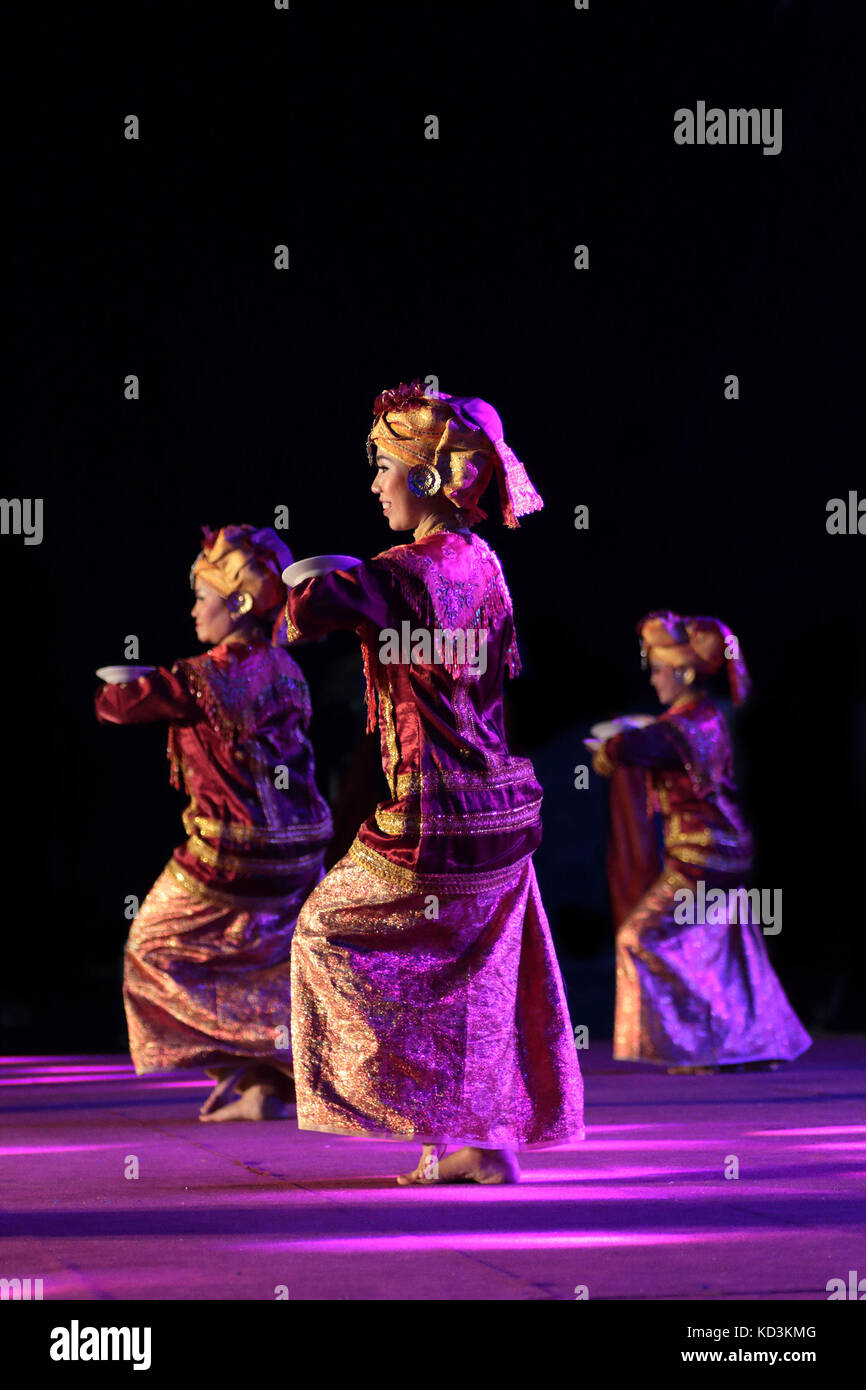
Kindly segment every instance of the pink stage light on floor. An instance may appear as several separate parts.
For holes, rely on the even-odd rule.
[[[17,1157],[29,1155],[41,1155],[58,1153],[88,1152],[102,1150],[125,1148],[129,1148],[129,1141],[115,1143],[71,1145],[20,1146],[0,1147],[0,1158]]]
[[[96,1065],[130,1065],[129,1059],[117,1054],[112,1057],[95,1054],[53,1054],[31,1055],[19,1054],[21,1055],[0,1055],[0,1064],[49,1064],[54,1063]]]
[[[0,1070],[0,1084],[13,1080],[22,1080],[44,1078],[48,1080],[55,1079],[62,1081],[68,1078],[92,1077],[97,1080],[133,1077],[135,1073],[132,1065],[83,1066],[17,1067],[5,1067]]]
[[[136,1089],[146,1089],[150,1090],[165,1089],[214,1088],[214,1080],[208,1078],[180,1080],[155,1079],[145,1076],[136,1078]]]
[[[791,1146],[795,1151],[802,1152],[814,1151],[825,1152],[866,1152],[866,1141],[858,1142],[850,1142],[817,1143]]]
[[[90,1084],[125,1083],[135,1079],[134,1073],[121,1075],[99,1074],[47,1076],[37,1075],[5,1078],[0,1075],[0,1088],[5,1088],[17,1086],[27,1086],[48,1085],[56,1087],[79,1084]]]
[[[26,1072],[34,1074],[66,1074],[89,1073],[97,1074],[112,1073],[133,1073],[134,1069],[131,1063],[109,1063],[101,1064],[95,1063],[86,1065],[82,1064],[33,1065],[8,1065],[5,1069],[14,1072]]]
[[[683,1129],[689,1126],[681,1122],[667,1122],[656,1121],[637,1124],[586,1125],[586,1132],[588,1136],[600,1135],[606,1133],[623,1133],[647,1130]]]
[[[135,1082],[135,1090],[147,1089],[198,1088],[213,1088],[215,1082],[206,1078],[186,1080],[156,1080],[147,1076],[137,1077],[133,1070],[119,1074],[94,1073],[53,1075],[47,1076],[35,1075],[5,1078],[0,1075],[0,1087],[49,1085],[58,1087],[79,1084],[87,1084],[122,1083]]]
[[[445,1207],[489,1204],[517,1209],[529,1203],[539,1206],[553,1203],[568,1206],[632,1203],[668,1203],[686,1200],[706,1201],[709,1193],[719,1190],[719,1169],[689,1179],[660,1178],[606,1183],[595,1172],[588,1180],[574,1172],[563,1172],[557,1180],[549,1181],[542,1175],[523,1171],[519,1185],[446,1185],[398,1187],[393,1175],[380,1175],[373,1186],[355,1187],[349,1184],[360,1180],[358,1175],[316,1186],[316,1195],[348,1203],[355,1207],[387,1209],[393,1217],[398,1205]],[[302,1176],[266,1174],[281,1184],[279,1189],[261,1189],[251,1194],[251,1201],[257,1205],[266,1190],[274,1200],[285,1200],[287,1183],[292,1191],[310,1191]],[[765,1196],[766,1188],[759,1175],[724,1184],[723,1193],[748,1192],[751,1198]],[[814,1190],[800,1182],[773,1184],[773,1197],[808,1197]],[[712,1200],[736,1202],[736,1195],[717,1198]]]
[[[589,1138],[583,1141],[570,1141],[559,1146],[559,1151],[576,1153],[660,1150],[673,1150],[712,1148],[731,1143],[732,1137],[730,1133],[726,1136],[710,1135],[700,1139],[672,1138],[666,1139],[636,1138],[632,1140],[593,1140]]]
[[[692,1233],[647,1232],[643,1233],[566,1231],[474,1232],[453,1232],[424,1235],[374,1235],[366,1237],[327,1237],[319,1240],[275,1241],[229,1243],[228,1248],[245,1251],[271,1251],[288,1254],[372,1254],[406,1252],[425,1253],[433,1250],[454,1251],[484,1251],[534,1249],[614,1249],[714,1243],[752,1243],[759,1237],[791,1235],[790,1231],[778,1229],[756,1231],[750,1228],[729,1232],[712,1231]]]
[[[767,1137],[826,1136],[836,1134],[866,1134],[866,1125],[841,1125],[839,1126],[824,1126],[804,1128],[770,1129],[758,1131],[747,1131],[748,1136],[761,1137]]]
[[[628,1166],[629,1167],[591,1168],[561,1168],[525,1170],[521,1172],[521,1183],[600,1182],[613,1180],[626,1182],[644,1179],[664,1179],[686,1174],[699,1175],[703,1170],[677,1168]]]

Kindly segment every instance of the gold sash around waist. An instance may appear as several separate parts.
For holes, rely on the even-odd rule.
[[[496,889],[501,890],[517,881],[532,858],[532,854],[525,855],[512,865],[481,872],[473,871],[439,874],[415,871],[391,861],[365,844],[357,836],[348,849],[348,855],[364,869],[407,893],[434,892],[457,894],[475,894]]]
[[[235,855],[206,843],[200,836],[192,835],[187,839],[187,847],[193,856],[208,867],[234,872],[250,877],[299,875],[322,864],[326,846],[322,845],[312,852],[301,855],[294,854],[281,858],[265,858],[248,855]]]
[[[276,829],[221,821],[196,814],[187,809],[181,818],[188,835],[246,846],[252,849],[268,849],[296,843],[310,843],[329,839],[334,832],[330,811],[318,821],[301,823]]]
[[[416,770],[399,774],[396,779],[396,792],[395,799],[399,800],[409,796],[418,795],[424,790],[439,789],[464,791],[516,784],[533,779],[536,775],[530,759],[513,759],[506,766],[479,771],[457,768],[426,771]]]
[[[737,835],[727,835],[715,828],[704,826],[688,830],[684,829],[681,814],[673,813],[665,820],[664,833],[665,850],[673,857],[685,863],[696,864],[711,870],[738,872],[745,872],[752,866],[752,848],[750,838]]]
[[[501,833],[538,823],[540,819],[541,797],[520,807],[502,810],[467,812],[460,814],[428,814],[422,817],[421,812],[408,812],[392,811],[377,806],[375,813],[376,824],[385,834],[394,835],[421,834],[439,835],[454,834],[480,835]]]

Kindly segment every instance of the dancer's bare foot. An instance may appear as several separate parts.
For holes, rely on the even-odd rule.
[[[417,1166],[412,1172],[398,1175],[397,1180],[398,1185],[408,1185],[418,1183],[428,1183],[437,1181],[439,1159],[446,1153],[447,1145],[443,1144],[428,1144],[423,1145],[421,1157]]]
[[[518,1183],[520,1176],[520,1168],[513,1151],[507,1148],[492,1150],[466,1146],[437,1161],[436,1176],[431,1178],[420,1175],[421,1164],[414,1173],[400,1176],[397,1180],[400,1185],[416,1184],[427,1185],[438,1183],[472,1181],[484,1184]]]
[[[269,1120],[287,1118],[288,1112],[285,1103],[281,1100],[274,1087],[264,1084],[254,1084],[243,1090],[238,1100],[228,1103],[209,1113],[200,1113],[199,1117],[201,1121]]]
[[[199,1114],[200,1120],[209,1117],[211,1113],[226,1104],[226,1098],[237,1089],[237,1084],[246,1070],[245,1066],[241,1066],[223,1076],[201,1106]]]

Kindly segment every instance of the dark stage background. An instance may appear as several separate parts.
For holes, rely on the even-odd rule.
[[[293,2],[287,12],[268,4],[37,7],[8,62],[14,90],[7,263],[13,298],[11,433],[3,496],[44,498],[43,543],[0,535],[5,604],[2,1051],[120,1050],[126,1045],[120,987],[125,895],[143,897],[178,841],[183,800],[168,788],[164,727],[101,728],[93,717],[94,668],[122,660],[125,635],[138,634],[142,662],[165,664],[196,651],[187,578],[203,522],[272,524],[275,506],[288,505],[293,552],[372,554],[393,542],[371,496],[364,444],[377,391],[431,373],[443,390],[490,399],[547,505],[512,534],[503,528],[493,489],[482,534],[499,550],[511,586],[526,671],[509,689],[514,746],[534,758],[546,792],[545,837],[536,862],[576,1021],[610,1036],[613,998],[612,934],[604,878],[606,784],[572,787],[589,724],[617,712],[657,709],[639,662],[634,622],[654,606],[717,614],[738,632],[757,696],[736,721],[743,783],[760,849],[753,884],[784,890],[783,930],[767,947],[793,1003],[810,1029],[863,1028],[863,536],[826,533],[826,502],[864,484],[854,322],[853,89],[842,3],[614,5],[333,5]],[[376,750],[363,735],[361,660],[353,638],[297,651],[312,686],[317,763],[340,822],[333,860],[378,796]],[[783,108],[783,149],[676,146],[673,111],[707,105]],[[140,376],[140,401],[123,399],[126,374]],[[726,374],[739,376],[740,400],[724,399]],[[126,115],[140,117],[140,140],[124,139]],[[275,245],[289,246],[290,269],[274,269]],[[574,269],[575,245],[589,246],[589,270]],[[576,505],[589,506],[589,530],[574,529]],[[428,114],[440,118],[439,140],[424,139]]]

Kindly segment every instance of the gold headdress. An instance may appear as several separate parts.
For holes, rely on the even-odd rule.
[[[271,528],[255,528],[249,525],[225,526],[217,531],[202,526],[203,540],[202,550],[190,570],[191,586],[198,577],[226,599],[236,595],[235,610],[242,613],[249,612],[259,618],[268,618],[285,603],[286,590],[281,578],[283,569],[293,562],[290,549]]]
[[[419,496],[432,496],[440,491],[463,513],[471,525],[487,516],[477,502],[496,472],[505,525],[513,528],[519,526],[518,517],[541,509],[544,503],[532,484],[523,465],[504,440],[501,420],[494,408],[481,399],[430,392],[417,380],[379,394],[374,404],[375,420],[367,441],[369,463],[375,463],[374,446],[410,466],[409,488]]]
[[[645,667],[650,654],[663,663],[675,667],[691,666],[698,676],[715,674],[726,661],[733,702],[740,705],[747,697],[751,688],[751,682],[745,662],[740,652],[738,639],[726,625],[712,617],[683,617],[668,611],[656,611],[645,616],[636,627],[640,636],[642,661]]]

